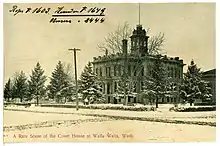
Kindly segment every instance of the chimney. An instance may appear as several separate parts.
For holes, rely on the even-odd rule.
[[[127,42],[129,42],[125,39],[123,39],[122,42],[123,55],[126,56],[127,56]]]
[[[105,56],[108,56],[108,50],[106,48],[105,52]]]
[[[145,40],[146,38],[145,42],[146,46],[145,47],[145,51],[147,55],[148,53],[148,42],[149,36],[146,36]]]
[[[124,67],[123,72],[123,76],[126,76],[127,72],[127,65],[128,67],[127,63],[128,65],[127,58],[127,40],[125,39],[123,39],[122,42],[123,55],[124,59],[124,65],[123,69]]]

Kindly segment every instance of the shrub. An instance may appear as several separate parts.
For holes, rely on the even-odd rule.
[[[25,106],[26,107],[31,106],[31,103],[16,103],[10,102],[6,102],[5,101],[4,106],[14,105],[21,106]]]
[[[109,110],[118,110],[133,111],[156,111],[156,108],[154,107],[149,107],[143,106],[139,107],[131,106],[115,105],[106,105],[108,104],[104,105],[103,104],[101,105],[94,105],[90,104],[92,105],[79,105],[79,108],[84,109],[94,109]],[[49,107],[64,108],[73,108],[77,107],[75,105],[59,104],[43,104],[39,106],[44,107]]]
[[[213,102],[203,102],[201,103],[194,103],[195,106],[212,106],[217,104]]]
[[[214,106],[207,106],[203,107],[173,107],[169,109],[170,111],[181,112],[193,112],[208,111],[216,111],[216,107]]]

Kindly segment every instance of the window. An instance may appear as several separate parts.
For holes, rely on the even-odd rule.
[[[134,86],[134,92],[138,93],[137,92],[137,83],[135,83]]]
[[[167,102],[170,102],[169,97],[167,97]]]
[[[134,76],[136,76],[136,70],[135,66],[133,66]]]
[[[144,47],[146,47],[146,41],[144,41]]]
[[[108,73],[109,73],[108,75],[110,78],[111,74],[111,67],[108,67]]]
[[[175,78],[177,78],[177,71],[179,70],[175,69]]]
[[[118,75],[121,76],[121,67],[122,66],[118,65]]]
[[[128,65],[128,75],[131,76],[131,67],[132,66]]]
[[[145,83],[141,82],[141,90],[144,90],[144,84]]]
[[[117,82],[115,82],[114,87],[114,92],[117,92]]]
[[[174,77],[174,68],[172,68],[171,71],[171,76]]]
[[[136,98],[135,96],[134,99],[134,103],[137,103]]]
[[[174,96],[174,101],[176,104],[176,100],[177,101],[175,97]]]
[[[106,67],[106,76],[110,77],[111,75],[111,68],[110,67]]]
[[[107,83],[107,94],[110,94],[110,83]]]
[[[108,76],[108,67],[105,68],[106,76]]]
[[[103,93],[105,93],[105,83],[103,83]]]
[[[103,92],[103,85],[100,85],[100,91]]]
[[[136,46],[135,45],[135,42],[133,40],[132,42],[132,47]]]
[[[100,70],[100,76],[102,76],[102,68],[100,68],[99,72]]]
[[[116,71],[117,69],[115,64],[114,69],[114,76],[118,75],[116,73]]]
[[[98,75],[98,68],[96,68],[96,75]]]
[[[141,76],[144,76],[144,67],[142,67],[141,72]]]
[[[168,67],[168,77],[171,77],[171,69],[172,68]]]

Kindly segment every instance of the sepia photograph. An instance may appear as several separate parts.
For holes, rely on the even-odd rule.
[[[186,142],[216,142],[216,13],[216,3],[212,2],[162,3],[75,3],[3,3],[3,84],[3,143],[61,142],[133,142],[160,143],[169,142],[173,143]]]

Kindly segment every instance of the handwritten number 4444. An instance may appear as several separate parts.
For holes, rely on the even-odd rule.
[[[101,24],[102,23],[103,23],[105,19],[103,18],[99,19],[101,18],[94,18],[96,19],[92,18],[87,18],[87,20],[86,18],[84,22],[87,23],[93,23],[91,22],[97,23],[99,20]]]

